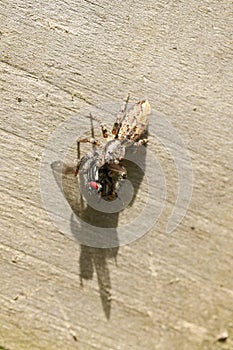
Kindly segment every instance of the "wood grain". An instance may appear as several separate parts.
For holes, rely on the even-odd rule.
[[[233,286],[232,269],[233,247],[232,228],[233,224],[232,205],[232,87],[232,10],[229,1],[174,1],[170,2],[138,1],[44,1],[8,2],[3,0],[0,5],[1,105],[1,148],[0,297],[1,301],[0,324],[0,347],[11,350],[66,349],[100,349],[169,350],[229,349],[233,348]],[[40,161],[50,135],[65,121],[77,115],[87,107],[120,102],[129,91],[133,103],[147,96],[154,111],[163,115],[176,129],[185,143],[191,156],[194,173],[193,194],[188,211],[183,221],[172,235],[165,234],[165,228],[177,196],[177,178],[175,164],[163,145],[151,138],[148,147],[159,160],[167,180],[167,198],[165,208],[157,223],[144,237],[129,245],[114,249],[104,250],[82,246],[62,234],[49,218],[41,199],[40,186]],[[230,336],[224,343],[217,342],[217,335],[226,330]],[[136,210],[140,208],[140,201],[135,204]],[[84,127],[80,118],[80,128]]]

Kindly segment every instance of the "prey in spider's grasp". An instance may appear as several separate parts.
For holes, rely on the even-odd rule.
[[[93,124],[92,127],[92,137],[80,139],[77,142],[78,162],[75,175],[78,176],[81,184],[85,184],[88,193],[97,194],[106,200],[110,201],[115,199],[121,183],[127,176],[127,169],[121,164],[128,148],[134,147],[138,148],[142,145],[147,143],[147,131],[151,109],[148,100],[143,100],[138,102],[127,111],[127,107],[129,99],[128,94],[113,125],[111,133],[109,133],[106,127],[101,120],[94,116],[90,115],[91,123],[93,119],[97,121],[102,129],[103,141],[98,140],[94,138]],[[86,142],[93,144],[92,151],[86,154],[80,160],[80,144]]]

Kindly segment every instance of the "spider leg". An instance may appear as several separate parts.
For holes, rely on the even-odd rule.
[[[78,162],[80,159],[80,143],[81,142],[77,141],[77,156]]]
[[[77,142],[78,144],[83,143],[90,143],[96,146],[99,146],[100,145],[100,141],[94,138],[84,138],[82,139],[78,139]]]
[[[124,116],[127,108],[127,107],[130,96],[129,92],[125,98],[124,99],[121,107],[120,114],[121,112]]]
[[[148,139],[146,138],[142,138],[144,139],[140,139],[140,140],[136,142],[136,144],[141,145],[146,145],[148,143]]]
[[[91,131],[91,137],[94,138],[95,138],[94,133],[94,132],[93,117],[91,113],[90,114]]]
[[[75,178],[78,174],[80,163],[81,162],[80,159],[80,143],[77,139],[77,164],[76,168],[74,176],[75,174]]]
[[[90,112],[90,116],[91,120],[94,120],[98,122],[101,128],[103,137],[106,138],[108,138],[108,132],[107,128],[101,120],[102,119],[97,118],[99,117],[93,116]],[[92,136],[94,139],[94,128],[93,130]],[[93,128],[93,123],[92,126]]]
[[[126,114],[126,111],[128,103],[130,96],[130,94],[128,94],[124,99],[120,111],[114,124],[112,130],[112,134],[115,135],[115,138],[118,138],[118,136],[121,126]]]
[[[134,151],[134,153],[136,153],[139,147],[143,145],[143,146],[147,147],[146,146],[149,140],[146,138],[141,139],[137,141],[133,141],[135,140],[125,138],[122,142],[122,145],[127,148],[132,147],[133,147]]]
[[[99,141],[94,138],[84,138],[82,139],[78,139],[77,142],[77,155],[78,161],[75,173],[75,176],[77,176],[79,169],[81,161],[80,158],[80,143],[90,143],[94,146],[99,146],[101,144],[100,141]]]

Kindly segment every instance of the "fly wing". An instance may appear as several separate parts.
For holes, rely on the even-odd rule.
[[[149,122],[149,118],[151,110],[150,103],[146,100],[144,100],[137,103],[131,108],[129,110],[122,121],[122,123],[119,129],[118,135],[118,139],[121,140],[126,139],[126,138],[133,141],[138,141],[142,135],[143,133],[147,128]]]

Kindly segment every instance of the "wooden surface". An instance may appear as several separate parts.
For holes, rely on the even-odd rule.
[[[232,7],[229,1],[126,1],[26,1],[8,2],[4,0],[0,2],[1,108],[1,161],[0,284],[0,348],[9,350],[68,349],[108,349],[160,350],[233,349],[233,306],[232,167],[232,70]],[[161,113],[176,128],[189,150],[194,170],[193,194],[188,212],[181,224],[171,236],[165,233],[166,224],[176,198],[177,181],[175,166],[166,150],[153,140],[148,147],[159,156],[166,178],[168,191],[166,206],[158,222],[144,237],[129,245],[111,250],[99,250],[83,247],[61,234],[50,220],[41,200],[40,187],[40,161],[49,137],[61,123],[76,115],[86,107],[106,103],[120,103],[129,91],[132,103],[147,96],[153,109]],[[221,343],[215,339],[223,331],[229,332],[227,341]]]

